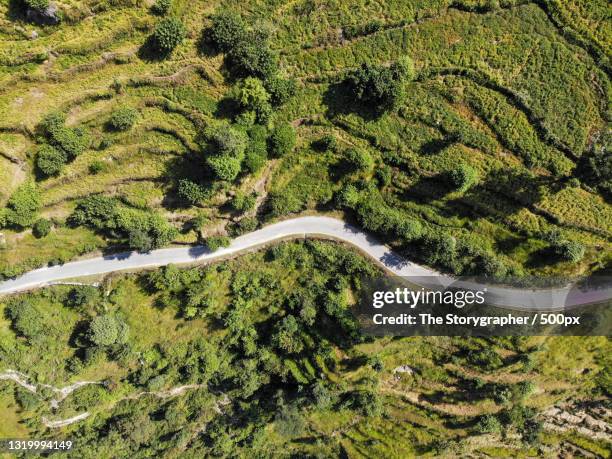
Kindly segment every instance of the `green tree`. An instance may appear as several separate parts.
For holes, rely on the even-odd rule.
[[[376,66],[372,64],[362,64],[358,69],[348,72],[344,80],[344,84],[348,89],[350,93],[356,100],[364,105],[373,105],[378,111],[388,111],[396,108],[405,100],[405,92],[404,87],[407,81],[413,76],[410,61],[401,61],[388,66]]]
[[[250,194],[246,194],[242,192],[237,192],[230,202],[232,208],[236,211],[242,213],[252,210],[255,206],[256,202],[256,194],[252,193]]]
[[[301,338],[299,325],[296,319],[293,315],[288,315],[275,327],[275,331],[272,336],[272,343],[278,348],[289,354],[296,354],[302,351],[304,346]]]
[[[126,342],[129,334],[129,327],[124,321],[117,317],[106,313],[105,315],[97,316],[91,320],[87,334],[88,339],[97,346],[109,346]]]
[[[260,79],[252,77],[248,77],[239,83],[236,89],[234,97],[242,110],[250,111],[254,113],[258,123],[266,124],[272,112],[270,101],[270,96]]]
[[[123,106],[113,110],[108,123],[110,127],[114,130],[119,131],[126,131],[130,129],[135,123],[138,117],[138,111],[135,109],[127,106]]]
[[[466,191],[477,182],[478,178],[477,171],[472,167],[465,164],[461,164],[449,172],[449,176],[452,186],[458,191]]]
[[[348,165],[352,170],[361,171],[368,171],[374,166],[374,161],[371,156],[367,151],[357,148],[348,148],[344,153],[344,159]]]
[[[498,433],[501,429],[501,425],[499,421],[496,416],[492,415],[485,415],[481,416],[474,428],[476,432],[481,433]]]
[[[171,0],[156,0],[154,4],[151,7],[151,11],[155,14],[161,16],[163,16],[167,14],[170,9],[171,5]]]
[[[294,149],[296,142],[296,134],[294,128],[288,123],[282,123],[275,127],[271,134],[269,141],[270,145],[270,150],[273,156],[277,157],[281,157],[289,153]]]
[[[196,205],[207,199],[209,194],[206,189],[197,183],[187,179],[180,179],[179,182],[177,191],[180,198],[193,205]]]
[[[296,82],[292,79],[284,79],[278,76],[276,76],[266,80],[265,87],[270,95],[270,102],[276,107],[286,104],[295,94],[296,90]]]
[[[226,236],[211,236],[206,239],[205,244],[210,251],[214,252],[221,248],[229,246],[231,242],[230,238]]]
[[[234,48],[236,45],[244,40],[247,34],[247,29],[246,24],[240,15],[236,13],[228,11],[223,11],[212,16],[212,25],[208,31],[207,35],[210,42],[221,52],[227,52]]]
[[[62,150],[56,148],[48,144],[44,144],[38,148],[36,155],[36,165],[39,171],[45,176],[51,176],[59,174],[68,160],[66,153]]]
[[[234,181],[241,171],[241,158],[232,157],[227,155],[219,155],[217,156],[211,156],[207,158],[206,162],[214,174],[218,179],[231,182]]]
[[[260,29],[253,31],[249,31],[244,39],[237,41],[227,54],[227,60],[232,73],[236,76],[242,77],[253,76],[261,79],[265,81],[275,76],[278,70],[278,58],[275,52],[272,51],[269,45],[267,33]]]
[[[575,263],[580,262],[583,258],[586,250],[584,245],[576,241],[562,240],[553,245],[554,250],[557,255],[563,260]]]
[[[52,225],[50,221],[46,219],[41,218],[36,221],[33,226],[32,231],[33,235],[38,238],[41,238],[46,236],[50,233]]]
[[[25,0],[26,5],[31,8],[39,11],[43,11],[47,9],[48,8],[50,4],[49,0]]]
[[[36,220],[37,214],[42,205],[42,198],[34,182],[28,181],[17,188],[8,201],[5,215],[6,223],[18,227],[23,228],[31,226]]]
[[[180,20],[176,18],[164,18],[158,22],[153,33],[152,38],[155,48],[160,54],[165,55],[170,54],[176,47],[182,43],[186,35],[186,29]]]
[[[77,202],[77,206],[69,218],[69,222],[74,225],[81,226],[81,225],[88,226],[98,229],[114,228],[115,224],[115,218],[118,208],[118,203],[115,198],[99,195],[91,195]]]

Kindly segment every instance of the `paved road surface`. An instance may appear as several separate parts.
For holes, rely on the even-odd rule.
[[[203,262],[225,257],[281,239],[323,236],[349,243],[396,275],[410,278],[411,283],[426,286],[446,286],[452,284],[469,289],[482,289],[485,285],[462,282],[456,282],[453,278],[442,275],[428,268],[409,262],[364,232],[337,219],[320,216],[307,216],[292,219],[269,225],[261,229],[234,239],[229,247],[212,252],[201,246],[161,249],[146,253],[129,252],[72,262],[57,266],[41,268],[27,273],[18,278],[0,283],[0,294],[9,294],[51,284],[62,280],[125,270],[136,270],[172,264],[181,264]],[[612,298],[612,287],[585,291],[574,288],[562,288],[542,290],[518,289],[487,286],[487,304],[517,309],[536,310],[555,310],[585,304],[601,302]]]

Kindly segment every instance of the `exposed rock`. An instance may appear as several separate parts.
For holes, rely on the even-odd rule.
[[[38,38],[39,35],[37,31],[34,30],[30,33],[29,38],[33,40]]]
[[[414,371],[410,366],[406,365],[402,365],[397,367],[393,370],[393,374],[406,374],[410,375],[414,374]]]
[[[40,25],[55,25],[59,23],[61,19],[59,11],[56,5],[50,4],[46,9],[42,10],[32,8],[28,8],[27,13],[27,19],[30,21]]]

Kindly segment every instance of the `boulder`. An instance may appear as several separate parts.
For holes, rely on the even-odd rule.
[[[42,10],[32,8],[28,8],[27,13],[27,19],[32,22],[41,25],[57,25],[60,21],[60,13],[56,5],[50,4],[48,7]]]

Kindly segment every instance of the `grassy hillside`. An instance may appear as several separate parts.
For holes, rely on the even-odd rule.
[[[103,280],[101,286],[58,286],[6,299],[1,305],[5,319],[0,327],[0,375],[9,369],[21,372],[25,382],[39,387],[35,395],[12,381],[0,381],[0,398],[3,422],[0,435],[72,438],[78,447],[68,457],[231,457],[253,455],[260,457],[456,457],[460,455],[503,457],[553,457],[563,453],[610,455],[609,437],[595,426],[569,423],[567,417],[585,412],[605,422],[609,417],[609,340],[603,337],[423,338],[365,338],[358,333],[349,308],[359,289],[358,276],[376,272],[364,259],[339,245],[321,242],[287,243],[231,261],[200,268],[167,268],[138,275],[115,275]],[[63,398],[52,390],[80,382],[90,382]],[[85,414],[86,418],[58,429],[47,424]]]
[[[150,36],[163,19],[146,1],[56,2],[63,16],[59,25],[41,27],[27,20],[21,0],[0,1],[0,202],[11,209],[10,197],[33,180],[41,200],[23,225],[6,220],[0,241],[0,266],[5,277],[51,262],[62,262],[94,251],[198,241],[210,236],[246,232],[264,222],[302,212],[341,212],[405,252],[409,258],[458,274],[477,272],[504,278],[535,274],[578,275],[600,270],[609,263],[612,219],[608,152],[610,28],[606,1],[470,1],[346,2],[190,2],[174,0],[165,16],[181,20],[186,36],[171,53],[159,55]],[[236,106],[236,93],[248,71],[237,72],[230,53],[219,52],[209,38],[212,14],[225,10],[240,14],[247,28],[263,40],[281,79],[295,82],[294,95],[255,121]],[[364,64],[388,66],[408,58],[413,69],[400,88],[405,95],[391,110],[380,113],[355,103],[343,84],[347,72]],[[220,178],[211,172],[211,159],[217,151],[210,131],[224,121],[250,139],[237,176]],[[69,219],[80,199],[97,194],[114,197],[131,220],[112,231],[90,224],[76,224]],[[70,155],[61,170],[46,177],[39,167],[42,144],[60,142],[41,130],[41,122],[51,113],[64,114],[61,134],[80,144],[78,154]],[[420,232],[407,238],[364,219],[363,202],[393,210],[396,219],[418,225]],[[288,121],[298,135],[295,149],[281,156],[271,146],[275,130]],[[134,223],[136,213],[140,219],[165,219],[176,231],[148,243],[156,223]],[[126,130],[113,128],[112,114],[125,107],[135,110],[134,119]],[[356,148],[372,159],[368,166],[354,171],[347,163],[348,148]],[[466,187],[456,187],[450,178],[456,168],[467,168],[475,177]],[[33,236],[30,226],[41,217],[52,222],[49,236]],[[256,193],[255,206],[236,210],[232,197]],[[338,197],[350,184],[360,196],[347,204]],[[443,240],[454,241],[447,258],[435,256]],[[567,240],[576,244],[578,256],[563,254]],[[271,79],[256,74],[264,83],[271,93]]]

